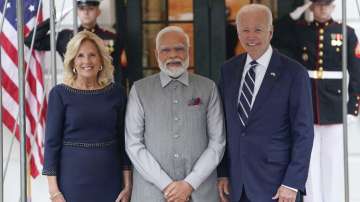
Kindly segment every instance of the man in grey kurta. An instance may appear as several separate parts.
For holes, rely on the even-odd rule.
[[[189,63],[189,41],[188,37],[181,28],[172,26],[159,31],[156,41],[156,54],[161,72],[135,82],[130,91],[126,115],[126,150],[134,166],[132,200],[134,202],[154,202],[169,201],[180,202],[189,200],[195,202],[219,202],[216,184],[217,178],[216,168],[223,156],[225,143],[225,133],[222,106],[215,83],[207,78],[193,74],[189,74],[186,70]]]

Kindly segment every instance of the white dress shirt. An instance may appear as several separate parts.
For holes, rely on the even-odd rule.
[[[252,107],[255,99],[259,90],[264,77],[270,61],[273,51],[272,47],[270,45],[269,47],[261,57],[256,60],[258,64],[255,68],[255,82],[253,96],[251,104],[251,108]],[[241,92],[240,94],[245,78],[246,74],[250,68],[251,66],[250,64],[253,60],[248,53],[247,56],[241,80],[241,83],[239,91],[238,101],[239,103]]]

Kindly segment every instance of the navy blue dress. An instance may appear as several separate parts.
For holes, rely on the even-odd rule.
[[[124,137],[124,119],[126,103],[126,96],[124,90],[117,84],[112,83],[104,88],[97,90],[81,90],[75,89],[63,84],[58,85],[53,88],[49,95],[48,110],[45,134],[45,152],[43,174],[50,176],[57,176],[58,183],[60,190],[68,202],[114,202],[122,188],[122,171],[131,169],[130,162],[125,152]]]

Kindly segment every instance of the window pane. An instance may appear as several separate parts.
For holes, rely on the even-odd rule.
[[[154,52],[156,47],[155,46],[155,39],[157,34],[161,29],[165,27],[165,24],[144,24],[143,27],[143,64],[144,68],[152,68],[157,67],[157,63],[156,58]]]
[[[153,20],[157,21],[162,20],[166,20],[167,15],[166,8],[166,0],[142,0],[142,4],[143,18],[144,21],[149,21]]]
[[[277,0],[255,0],[255,3],[263,4],[267,6],[271,9],[273,16],[274,19],[277,18]]]
[[[234,56],[243,52],[244,52],[244,50],[240,44],[238,40],[235,21],[236,19],[236,15],[239,9],[243,6],[247,4],[249,4],[253,1],[247,0],[226,0],[226,7],[227,11],[226,12],[227,16],[226,33],[226,58],[228,59]]]
[[[168,0],[169,6],[169,21],[192,21],[193,19],[193,1],[191,0],[184,0],[178,1],[180,0]]]
[[[249,4],[252,2],[249,0],[226,0],[226,8],[228,9],[229,15],[226,20],[235,21],[237,11],[243,6],[247,4]]]

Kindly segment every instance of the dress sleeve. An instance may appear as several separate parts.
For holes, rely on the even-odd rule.
[[[125,93],[124,89],[121,89],[121,94],[122,100],[120,109],[118,115],[119,115],[119,119],[118,130],[120,142],[120,149],[122,161],[122,166],[123,170],[130,170],[132,169],[132,165],[130,160],[126,152],[125,151],[125,116],[127,100],[127,97]]]
[[[42,174],[49,176],[56,176],[59,164],[60,149],[62,148],[64,118],[64,105],[58,91],[59,89],[55,87],[51,91],[49,95],[47,117],[45,131],[45,146],[44,161],[44,165]]]

